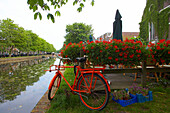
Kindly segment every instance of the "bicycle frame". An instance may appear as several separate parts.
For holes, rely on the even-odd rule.
[[[61,75],[62,77],[73,92],[83,92],[90,93],[92,86],[92,82],[94,73],[100,75],[105,81],[108,88],[108,91],[111,92],[110,87],[107,81],[103,75],[100,71],[106,69],[104,68],[95,68],[83,69],[79,66],[76,66],[77,70],[74,81],[73,85],[71,86],[64,76],[60,71],[60,68],[65,68],[63,69],[68,68],[74,68],[74,66],[64,66],[56,65],[52,65],[50,66],[50,70],[47,71],[57,71],[55,75],[51,81],[49,86],[48,89],[52,89],[51,88],[53,84],[52,84],[54,80],[55,80],[58,75]],[[88,90],[76,90],[77,82],[80,78],[81,77],[83,77],[83,79],[85,82],[85,84]],[[86,80],[85,80],[83,75],[85,74],[89,74],[87,73],[92,73],[92,77],[90,82],[89,80],[88,83],[91,85],[88,87]],[[81,74],[78,79],[77,81],[77,78],[80,70]],[[55,69],[53,70],[51,70],[51,67],[54,66],[55,66]]]

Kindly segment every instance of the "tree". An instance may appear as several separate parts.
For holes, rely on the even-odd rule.
[[[16,24],[14,24],[14,21],[10,19],[5,19],[7,20],[0,20],[0,54],[2,54],[2,52],[7,52],[11,55],[12,52],[14,47],[18,49],[23,52],[27,52],[28,55],[29,51],[45,51],[47,52],[56,51],[56,50],[51,43],[51,45],[43,39],[39,37],[38,36],[38,35],[34,33],[30,30],[26,30],[22,27],[20,27]]]
[[[39,12],[39,9],[43,9],[41,10],[48,12],[47,15],[47,17],[49,20],[50,18],[53,23],[55,22],[54,15],[57,16],[55,15],[59,16],[61,15],[59,10],[62,6],[67,4],[68,2],[68,0],[27,0],[27,4],[29,5],[30,10],[33,10],[34,14],[34,20],[35,18],[36,20],[38,15],[41,21],[42,17],[40,10]],[[83,7],[84,7],[84,2],[85,4],[86,0],[73,0],[73,5],[79,4],[79,7],[77,9],[78,12],[81,12]],[[52,7],[55,11],[56,12],[52,14],[52,10],[51,12],[50,9]],[[94,0],[91,0],[91,4],[93,7],[94,3]],[[50,6],[51,4],[51,7]]]
[[[71,42],[74,43],[79,43],[81,41],[86,42],[88,40],[89,36],[89,35],[93,35],[93,30],[91,25],[87,25],[83,23],[73,23],[73,25],[67,25],[66,28],[66,33],[67,33],[65,37],[64,38],[66,39],[64,43],[67,44]]]
[[[19,34],[18,30],[19,28],[17,24],[14,24],[14,21],[8,18],[6,19],[8,20],[4,20],[0,21],[1,36],[1,39],[5,41],[2,42],[4,42],[6,47],[6,51],[9,51],[10,54],[10,56],[13,49],[15,46],[15,40],[18,34]]]

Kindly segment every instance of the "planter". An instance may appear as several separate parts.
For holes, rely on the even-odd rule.
[[[137,103],[137,99],[136,95],[134,95],[130,94],[131,99],[129,100],[119,100],[121,99],[115,100],[113,94],[112,97],[113,95],[112,100],[113,100],[118,103],[123,107],[128,106],[126,105],[130,105],[134,103]]]
[[[147,96],[143,96],[142,94],[136,94],[137,100],[138,103],[142,103],[148,101],[152,101],[153,100],[152,91],[149,91]]]

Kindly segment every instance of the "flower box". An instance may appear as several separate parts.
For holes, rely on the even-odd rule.
[[[129,94],[131,98],[132,99],[126,100],[119,100],[121,99],[115,100],[113,94],[112,97],[113,95],[112,100],[113,100],[118,103],[122,106],[124,107],[128,105],[130,105],[137,102],[137,98],[136,95]]]
[[[153,100],[152,91],[149,91],[147,96],[143,96],[142,94],[136,94],[137,100],[138,103],[142,103],[148,101],[152,101]]]

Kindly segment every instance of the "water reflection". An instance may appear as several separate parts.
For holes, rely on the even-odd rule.
[[[36,59],[38,60],[33,60],[16,63],[12,63],[8,64],[0,65],[0,103],[3,103],[8,100],[14,100],[17,96],[21,94],[21,92],[26,90],[26,86],[32,86],[33,84],[34,83],[38,81],[41,76],[45,74],[45,72],[44,70],[49,68],[50,67],[48,66],[53,64],[55,60],[53,59],[50,60],[46,59]]]

